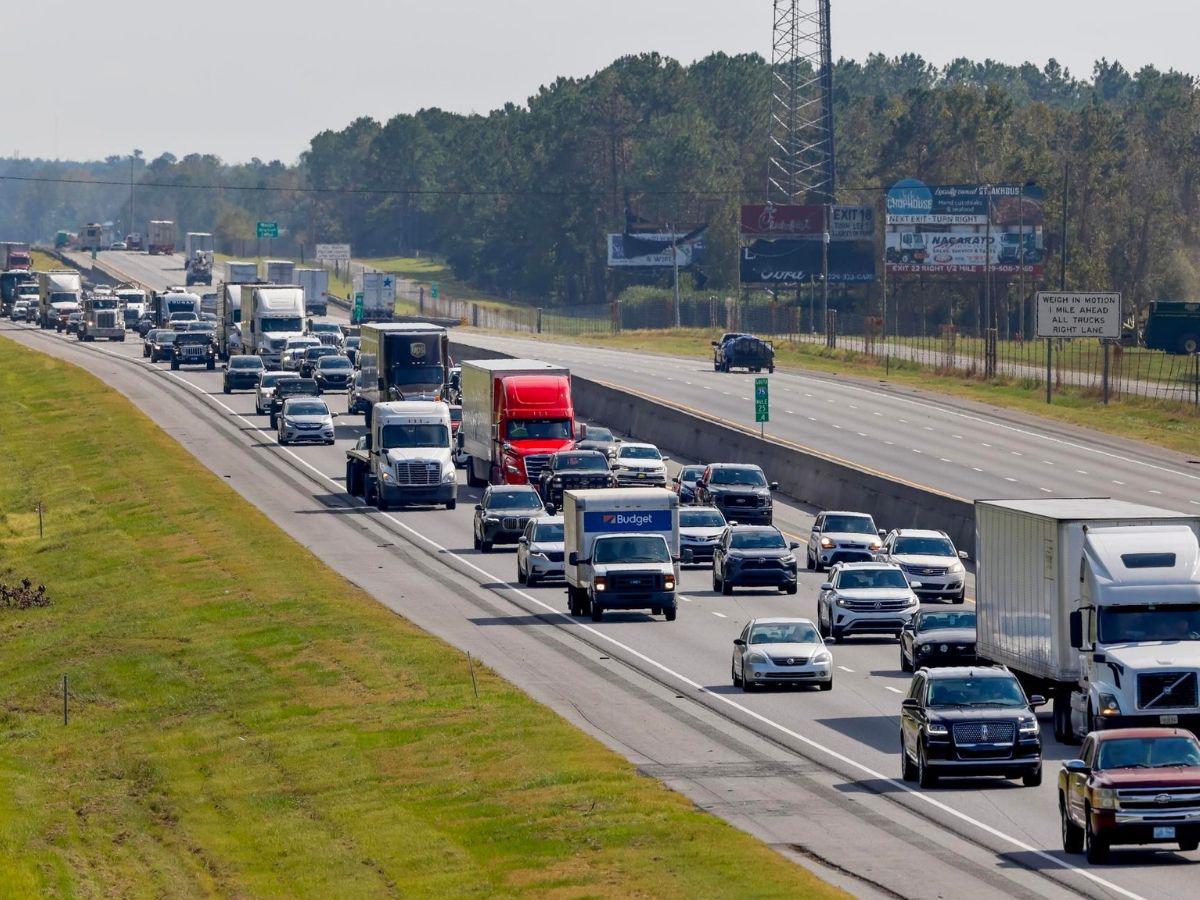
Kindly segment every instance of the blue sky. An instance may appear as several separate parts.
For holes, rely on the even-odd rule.
[[[201,4],[139,0],[98,3],[32,0],[5,24],[19,23],[20,37],[8,31],[0,64],[8,98],[25,98],[20,127],[0,131],[0,155],[97,158],[139,147],[150,157],[163,153],[211,152],[233,162],[259,157],[293,162],[314,133],[368,114],[381,120],[426,106],[482,112],[526,97],[559,75],[587,75],[622,54],[655,50],[687,62],[715,50],[769,54],[772,0],[405,0],[290,0],[206,0]],[[1087,75],[1096,57],[1116,58],[1132,70],[1151,62],[1161,68],[1193,69],[1200,4],[1192,0],[1009,0],[984,4],[867,0],[832,0],[834,54],[861,59],[874,50],[892,55],[912,51],[938,64],[958,56],[1043,64],[1052,55],[1076,74]]]

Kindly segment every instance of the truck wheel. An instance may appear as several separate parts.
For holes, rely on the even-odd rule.
[[[959,593],[951,598],[953,604],[963,604],[965,600],[965,586]]]
[[[1189,333],[1182,336],[1179,341],[1179,347],[1181,352],[1187,354],[1196,353],[1200,348],[1200,338],[1195,334]]]
[[[1100,864],[1106,862],[1109,856],[1109,844],[1107,839],[1094,833],[1091,823],[1092,817],[1089,804],[1085,807],[1084,822],[1084,848],[1087,861],[1093,864]]]
[[[347,461],[344,481],[347,493],[353,496],[357,496],[357,491],[355,483],[355,466],[349,461]]]
[[[665,609],[665,617],[667,622],[675,621],[677,617],[677,606],[673,605]]]
[[[602,605],[593,599],[590,605],[590,614],[592,622],[599,622],[602,620],[604,609]]]
[[[456,507],[456,499],[452,499],[446,502],[445,507],[448,510],[454,510]]]
[[[223,393],[228,394],[226,395],[231,394],[231,388],[226,384],[224,385],[223,386]]]
[[[386,498],[379,486],[376,482],[374,492],[376,499],[376,507],[381,511],[387,511],[391,508],[391,504]]]
[[[1060,791],[1059,796],[1060,821],[1063,850],[1068,853],[1078,853],[1083,850],[1084,838],[1083,829],[1073,823],[1068,813],[1064,795]]]
[[[176,371],[174,370],[179,370],[180,366],[178,362],[173,359],[170,365],[171,370]]]
[[[539,581],[539,577],[532,573],[527,573],[525,577],[525,584],[531,587],[537,585]]]
[[[1023,775],[1021,780],[1024,787],[1037,787],[1041,785],[1042,781],[1042,768],[1040,764],[1036,769]]]

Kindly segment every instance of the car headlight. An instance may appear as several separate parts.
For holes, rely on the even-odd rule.
[[[747,655],[747,661],[753,664],[766,664],[770,662],[769,658],[766,654],[759,651],[754,651]]]
[[[822,537],[819,542],[821,549],[830,549],[834,548],[835,544],[832,540],[826,537]]]
[[[926,642],[916,644],[916,649],[921,653],[928,652],[931,648],[931,644]]]
[[[385,470],[381,470],[381,477],[384,481],[389,482],[393,481],[394,479],[392,475],[389,471]]]
[[[1040,732],[1040,728],[1037,718],[1032,716],[1025,719],[1021,719],[1019,725],[1019,730],[1021,734],[1030,735],[1035,735]]]
[[[929,734],[945,735],[948,734],[948,730],[946,726],[942,724],[934,722],[928,722],[926,725],[926,729]]]
[[[287,417],[283,417],[283,423],[287,426],[294,427],[296,423],[293,419]]]
[[[796,563],[796,559],[794,555],[788,554],[781,558],[784,565],[792,565]]]
[[[869,544],[869,550],[873,552],[877,552],[882,549],[882,544],[878,541],[874,541]]]
[[[495,524],[500,521],[500,517],[493,515],[487,515],[483,517],[485,522],[491,524]]]
[[[824,649],[819,651],[810,659],[813,664],[824,664],[832,662],[832,655],[828,650]]]
[[[847,605],[847,601],[843,598],[839,596],[840,597],[836,597],[836,604],[841,607],[845,607]]]
[[[1111,693],[1103,692],[1099,696],[1100,716],[1111,717],[1120,715],[1121,710],[1116,696]]]
[[[1119,805],[1117,793],[1114,789],[1104,788],[1099,788],[1094,791],[1093,799],[1094,801],[1094,807],[1100,809],[1118,809]]]
[[[664,580],[664,589],[672,592],[675,588],[675,579],[671,576],[667,576]]]
[[[961,562],[955,562],[948,569],[948,574],[962,574],[965,572],[965,568]]]

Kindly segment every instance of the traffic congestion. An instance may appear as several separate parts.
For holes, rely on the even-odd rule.
[[[1200,845],[1200,747],[1191,731],[1200,719],[1196,641],[1200,641],[1200,519],[1162,509],[1100,498],[977,501],[975,547],[959,548],[937,522],[890,529],[869,509],[816,509],[802,534],[773,473],[740,459],[671,459],[681,451],[625,437],[623,421],[585,422],[576,411],[569,368],[535,359],[453,359],[448,328],[424,322],[346,321],[320,315],[301,286],[257,277],[196,294],[190,284],[158,292],[132,285],[86,286],[75,272],[5,274],[4,317],[82,343],[140,343],[137,357],[164,372],[213,373],[200,382],[213,394],[245,397],[245,412],[279,447],[334,446],[345,492],[381,512],[442,510],[479,558],[499,558],[507,585],[538,591],[555,608],[581,622],[650,628],[685,617],[700,598],[725,603],[727,687],[742,693],[786,693],[798,705],[844,681],[843,652],[858,643],[911,677],[905,689],[892,688],[894,776],[923,790],[949,782],[985,792],[1009,783],[1041,787],[1049,739],[1073,749],[1050,774],[1063,851],[1103,863],[1117,845],[1156,845],[1192,852]],[[463,499],[470,515],[453,513]]]

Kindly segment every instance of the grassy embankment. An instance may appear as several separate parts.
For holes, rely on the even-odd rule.
[[[15,896],[277,895],[282,896],[421,895],[716,896],[725,894],[827,896],[835,891],[754,840],[690,805],[487,670],[477,669],[480,699],[475,700],[464,656],[388,611],[316,560],[113,391],[82,371],[0,339],[0,425],[6,461],[0,472],[0,580],[45,582],[54,601],[50,608],[0,611],[0,894]],[[71,722],[63,726],[59,691],[63,673],[69,674]],[[46,537],[39,540],[35,504],[46,505]]]
[[[31,250],[32,268],[35,271],[46,271],[52,269],[59,269],[63,267],[63,263],[56,258],[42,251]]]

